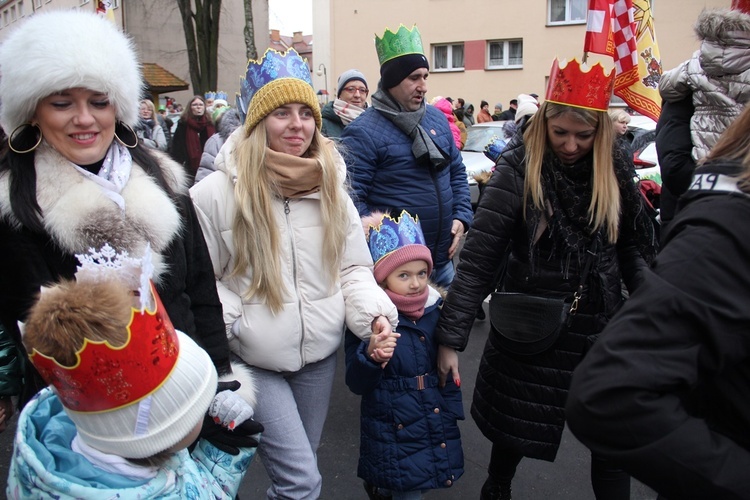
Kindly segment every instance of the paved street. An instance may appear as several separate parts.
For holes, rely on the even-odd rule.
[[[360,479],[356,477],[359,440],[359,400],[344,384],[343,350],[340,350],[337,374],[330,410],[319,453],[320,466],[323,476],[323,489],[321,498],[343,500],[367,499]],[[548,499],[573,500],[594,500],[589,481],[589,453],[566,429],[561,448],[555,463],[527,459],[521,462],[513,486],[513,500]],[[465,473],[452,488],[432,491],[425,495],[425,499],[478,499],[481,486],[485,479],[491,444],[479,432],[469,414],[470,403],[478,364],[487,335],[488,321],[475,322],[467,349],[459,357],[465,409],[468,418],[461,425],[465,462]],[[256,457],[240,491],[242,500],[264,500],[269,481],[260,460]],[[11,454],[14,427],[0,435],[0,475],[5,483],[9,458]],[[631,499],[639,500],[654,499],[656,494],[638,482],[632,481]]]
[[[319,464],[323,477],[323,488],[321,498],[343,500],[367,499],[360,479],[356,477],[359,440],[359,398],[348,390],[344,381],[344,361],[342,348],[339,352],[339,362],[332,400],[319,454]],[[521,462],[513,486],[513,500],[548,499],[573,500],[594,500],[589,478],[589,452],[566,429],[556,463],[528,459]],[[469,413],[472,394],[479,361],[487,336],[488,325],[487,321],[475,322],[467,349],[459,357],[466,420],[461,422],[462,438],[465,457],[465,473],[450,489],[434,490],[425,495],[425,499],[478,499],[480,489],[486,477],[486,470],[490,454],[490,444],[478,430]],[[269,481],[260,460],[256,457],[240,492],[242,499],[263,499]],[[655,493],[636,481],[632,481],[631,500],[656,499]]]

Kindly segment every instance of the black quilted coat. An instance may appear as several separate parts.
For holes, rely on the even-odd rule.
[[[629,286],[635,284],[638,273],[647,266],[633,244],[621,239],[616,246],[606,242],[601,245],[586,283],[579,311],[568,331],[564,332],[550,350],[535,356],[517,356],[501,349],[497,342],[496,333],[491,329],[478,372],[471,413],[484,435],[493,442],[529,457],[553,461],[556,455],[565,421],[564,409],[572,373],[595,337],[623,303],[621,277]],[[499,283],[505,290],[571,298],[579,283],[585,257],[557,257],[547,229],[542,235],[533,252],[523,214],[524,148],[522,137],[519,133],[513,139],[499,161],[496,169],[484,192],[460,257],[460,262],[437,328],[438,343],[463,351],[466,346],[475,313],[480,303],[495,286],[507,253],[507,270]]]

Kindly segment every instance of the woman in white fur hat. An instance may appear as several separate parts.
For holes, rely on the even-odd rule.
[[[17,322],[24,320],[41,285],[73,278],[77,263],[75,255],[108,243],[119,251],[139,255],[150,246],[155,269],[154,282],[175,327],[192,337],[210,356],[220,375],[231,373],[221,305],[215,288],[210,258],[189,197],[184,169],[162,152],[140,145],[132,128],[137,122],[143,82],[132,42],[110,22],[96,15],[75,11],[57,11],[31,16],[6,38],[0,48],[0,124],[8,136],[6,155],[0,161],[0,321],[16,340],[20,359],[25,358]],[[25,380],[19,402],[21,406],[45,384],[27,362],[23,373],[7,374]],[[8,397],[0,397],[8,419],[14,406]]]

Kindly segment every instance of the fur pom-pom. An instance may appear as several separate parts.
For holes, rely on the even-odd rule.
[[[365,235],[366,241],[369,241],[369,233],[371,227],[376,227],[380,222],[384,216],[391,215],[387,212],[383,212],[375,211],[361,218],[363,230]]]
[[[228,382],[236,380],[240,383],[240,387],[236,392],[251,406],[255,409],[257,401],[257,388],[251,367],[240,361],[233,360],[229,363],[233,372],[219,376],[219,382]]]

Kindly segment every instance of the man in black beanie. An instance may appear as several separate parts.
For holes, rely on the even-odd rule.
[[[353,192],[353,198],[362,217],[376,211],[399,214],[403,209],[420,220],[427,245],[432,253],[434,268],[431,278],[434,283],[444,287],[449,286],[454,276],[453,261],[460,239],[473,221],[466,171],[444,114],[436,108],[425,103],[430,65],[423,52],[421,37],[415,25],[410,31],[402,25],[396,33],[387,30],[382,38],[376,38],[381,78],[377,90],[372,96],[372,106],[345,128],[341,138],[347,154],[346,162]]]

